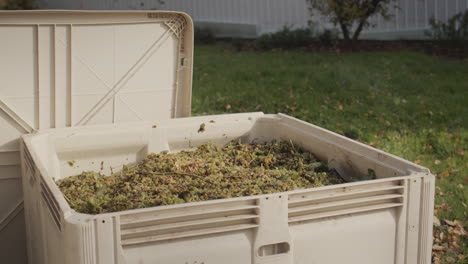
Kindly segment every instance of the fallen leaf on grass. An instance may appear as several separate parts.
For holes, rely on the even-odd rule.
[[[455,222],[445,219],[444,218],[444,222],[450,226],[455,226],[456,225]]]
[[[447,249],[448,248],[438,245],[433,245],[432,249],[435,251],[446,251]]]
[[[450,206],[446,203],[442,203],[444,204],[437,205],[436,204],[434,213],[436,216],[439,212],[443,211],[447,211],[449,207]]]
[[[449,256],[449,257],[446,258],[447,263],[455,263],[456,259],[455,261],[455,258]]]
[[[460,246],[458,242],[457,241],[453,241],[451,244],[451,248],[456,250],[460,250]]]
[[[451,232],[454,234],[460,236],[464,236],[466,235],[466,231],[464,229],[460,230],[455,229]]]
[[[435,257],[434,256],[434,261],[433,259],[434,264],[443,264],[443,262],[439,259],[441,258]]]
[[[448,177],[450,175],[449,171],[446,170],[444,171],[439,175],[443,177]]]
[[[463,228],[462,224],[459,220],[455,220],[454,223],[455,223],[455,227],[454,234],[461,235],[459,236],[464,236],[468,235],[467,231]]]

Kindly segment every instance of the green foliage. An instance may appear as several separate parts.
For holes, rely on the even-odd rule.
[[[447,23],[442,22],[436,20],[433,16],[430,20],[431,30],[427,31],[425,34],[435,40],[460,41],[468,41],[468,9],[455,15],[448,19]]]
[[[233,39],[232,38],[231,43],[232,45],[236,51],[240,51],[244,49],[247,45],[246,44],[246,40],[237,38]]]
[[[36,7],[36,2],[33,0],[0,0],[0,11],[1,9],[8,10],[12,10],[31,9],[35,9]]]
[[[207,28],[205,28],[195,27],[194,34],[194,38],[195,44],[213,44],[215,41],[216,40],[214,34],[211,29]]]
[[[389,9],[392,3],[396,3],[396,0],[305,0],[308,2],[310,11],[312,16],[316,16],[318,11],[319,15],[326,17],[335,25],[339,25],[344,39],[347,40],[357,40],[362,30],[370,25],[368,18],[376,14],[380,15],[385,19],[390,19]]]
[[[339,35],[337,31],[332,29],[325,29],[317,35],[317,38],[319,42],[325,45],[332,45],[336,43],[339,38]]]
[[[257,39],[257,47],[261,49],[266,50],[280,48],[284,48],[284,49],[301,47],[306,46],[311,43],[314,39],[314,35],[312,30],[307,28],[305,29],[292,29],[286,26],[282,30],[275,33],[264,34]]]
[[[286,26],[281,30],[277,32],[268,34],[264,34],[258,38],[255,42],[255,46],[260,50],[283,49],[292,49],[297,48],[306,47],[313,44],[319,44],[327,46],[335,45],[338,40],[338,31],[331,29],[325,29],[322,31],[318,31],[313,29],[313,24],[308,28],[292,29]]]

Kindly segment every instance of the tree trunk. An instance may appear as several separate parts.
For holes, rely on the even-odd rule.
[[[377,9],[382,0],[372,0],[372,8],[369,8],[362,19],[359,22],[358,28],[355,31],[353,35],[353,41],[357,40],[363,29],[366,23],[370,16],[375,13]]]
[[[348,43],[350,42],[350,34],[348,26],[349,26],[348,24],[343,21],[343,7],[341,4],[334,7],[337,8],[333,11],[336,13],[337,17],[337,21],[341,29],[343,36],[343,38],[347,44]]]
[[[350,38],[350,34],[349,30],[347,26],[340,22],[339,23],[343,36],[343,39],[348,42],[348,41],[352,40]]]
[[[352,43],[351,36],[348,26],[343,23],[339,22],[340,27],[342,32],[343,37],[343,41],[344,47],[348,48],[352,47]]]
[[[353,41],[357,40],[364,27],[365,23],[365,22],[367,19],[366,17],[366,20],[361,20],[359,24],[357,29],[355,31],[353,35]]]

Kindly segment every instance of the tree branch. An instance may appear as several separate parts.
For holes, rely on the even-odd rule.
[[[372,7],[367,7],[363,5],[368,5],[369,3],[368,1],[364,1],[361,5],[360,8],[367,8],[367,10],[363,16],[361,18],[359,22],[359,24],[353,35],[353,40],[357,40],[365,25],[370,16],[375,13],[378,7],[382,2],[384,0],[372,0],[370,4],[372,4]]]

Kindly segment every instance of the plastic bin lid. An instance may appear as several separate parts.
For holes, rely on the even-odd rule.
[[[38,129],[97,124],[130,122],[142,120],[147,121],[189,116],[191,111],[192,65],[193,53],[193,25],[189,16],[183,13],[154,11],[62,11],[43,10],[39,11],[0,11],[0,153],[19,150],[19,138],[22,134],[32,132]]]

